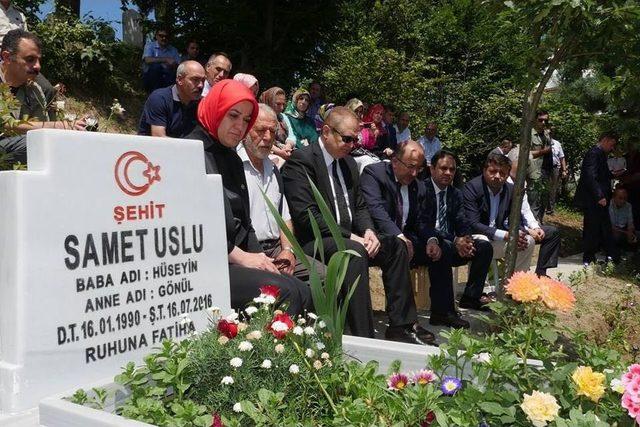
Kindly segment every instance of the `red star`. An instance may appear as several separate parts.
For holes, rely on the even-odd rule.
[[[160,166],[154,166],[151,162],[147,162],[147,169],[143,172],[143,176],[147,178],[149,183],[147,184],[152,185],[154,181],[160,181],[161,179],[160,175],[159,174]]]

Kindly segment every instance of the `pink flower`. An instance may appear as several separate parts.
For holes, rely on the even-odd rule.
[[[217,326],[217,330],[223,335],[232,340],[238,333],[238,326],[236,323],[227,321],[226,319],[220,319]]]
[[[640,404],[634,403],[631,397],[625,393],[622,398],[621,404],[623,408],[627,410],[630,417],[634,419],[638,422],[640,422]]]
[[[391,390],[403,390],[409,383],[409,378],[405,374],[397,373],[393,375],[388,379],[388,388]]]
[[[634,364],[630,366],[629,365],[628,372],[624,373],[621,379],[624,386],[625,384],[625,386],[635,377],[640,377],[640,364]]]
[[[424,369],[414,374],[414,376],[413,380],[415,384],[421,385],[425,385],[432,382],[436,379],[436,376],[434,372],[430,370],[426,370]]]
[[[260,290],[261,296],[270,296],[276,299],[278,298],[280,294],[280,290],[278,286],[274,285],[265,285],[261,287],[260,286]]]
[[[627,372],[622,376],[621,381],[625,388],[625,389],[621,402],[622,407],[627,410],[629,416],[635,420],[635,421],[640,423],[640,364],[634,364],[629,367]]]
[[[289,331],[293,328],[294,324],[292,320],[288,314],[284,313],[280,313],[275,315],[270,323],[266,325],[266,329],[273,334],[275,338],[280,339],[284,338]]]
[[[224,427],[224,426],[222,422],[221,417],[218,413],[214,413],[213,415],[213,419],[211,427]]]

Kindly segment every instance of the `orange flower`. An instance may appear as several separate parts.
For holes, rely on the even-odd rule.
[[[571,311],[573,309],[575,301],[575,297],[572,290],[568,286],[561,282],[547,277],[540,278],[541,298],[543,302],[549,309],[558,310],[565,312]]]
[[[534,273],[524,272],[515,272],[510,278],[505,288],[506,294],[511,296],[514,301],[523,302],[527,302],[536,301],[541,295],[540,280]]]

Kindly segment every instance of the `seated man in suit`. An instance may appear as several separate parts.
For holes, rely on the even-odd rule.
[[[322,128],[318,143],[296,150],[282,168],[283,180],[294,228],[301,245],[307,254],[314,255],[315,240],[312,229],[310,215],[317,221],[321,233],[325,260],[339,250],[313,196],[309,178],[315,183],[339,224],[347,248],[356,251],[359,255],[350,258],[342,289],[344,295],[349,287],[358,280],[356,289],[350,302],[347,317],[351,333],[358,336],[374,337],[374,330],[369,285],[369,265],[377,265],[382,268],[389,320],[389,327],[386,332],[387,339],[415,343],[429,343],[434,341],[434,335],[418,325],[410,278],[407,247],[396,235],[376,234],[360,188],[359,177],[356,163],[349,154],[358,140],[359,120],[352,111],[344,107],[335,107],[328,116]]]
[[[390,163],[384,162],[370,165],[365,168],[361,177],[363,191],[370,213],[379,232],[396,236],[404,242],[409,253],[409,260],[415,265],[429,265],[431,308],[430,324],[455,327],[468,327],[469,323],[460,318],[455,309],[452,281],[451,256],[442,254],[443,242],[439,240],[432,225],[427,224],[428,201],[424,182],[416,179],[424,162],[424,148],[414,140],[398,145]]]
[[[485,161],[482,174],[466,183],[464,189],[464,203],[465,213],[475,237],[490,241],[493,247],[494,258],[502,258],[505,253],[505,249],[509,236],[508,225],[514,185],[507,182],[512,163],[505,155],[490,153]],[[515,271],[528,271],[535,246],[535,241],[521,225],[519,230],[518,249]]]
[[[489,309],[484,304],[489,301],[481,301],[484,286],[493,255],[492,245],[484,239],[473,238],[470,226],[465,215],[463,195],[461,190],[452,185],[456,174],[457,164],[455,156],[450,152],[442,150],[434,155],[431,161],[431,177],[426,183],[427,208],[428,214],[427,226],[435,229],[443,252],[443,256],[452,266],[460,266],[470,262],[469,274],[464,293],[460,301],[460,307],[485,311]],[[445,273],[450,274],[448,269]]]

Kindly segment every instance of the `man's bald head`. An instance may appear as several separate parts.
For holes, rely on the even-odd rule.
[[[327,152],[335,159],[343,158],[349,154],[357,143],[360,129],[359,121],[354,112],[345,107],[339,106],[332,109],[322,128],[322,141]]]
[[[201,64],[196,61],[188,60],[180,64],[177,69],[176,84],[179,96],[182,102],[186,104],[200,98],[204,85],[205,75],[205,71]]]
[[[424,167],[424,151],[422,145],[414,141],[410,140],[398,145],[392,159],[392,168],[397,181],[402,185],[409,185],[414,181],[419,173],[421,173]]]
[[[355,122],[357,125],[359,121],[357,115],[353,111],[346,107],[342,106],[335,106],[330,112],[325,122],[330,127],[338,128],[346,122]]]

